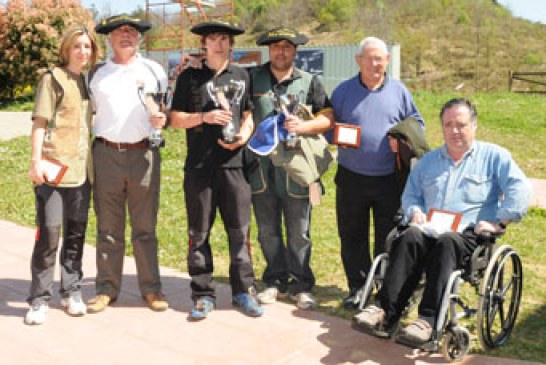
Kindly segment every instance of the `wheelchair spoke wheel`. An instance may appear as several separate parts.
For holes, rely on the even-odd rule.
[[[510,246],[504,245],[494,252],[486,270],[480,290],[480,297],[478,309],[478,327],[479,337],[482,347],[486,350],[498,347],[504,345],[508,340],[516,321],[521,298],[523,277],[522,266],[520,258]]]
[[[459,361],[469,352],[470,346],[470,333],[466,328],[462,327],[455,327],[446,332],[443,338],[442,345],[442,354],[446,360],[451,361]]]

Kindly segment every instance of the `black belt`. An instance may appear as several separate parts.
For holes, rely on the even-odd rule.
[[[95,140],[107,146],[115,149],[121,152],[129,150],[139,150],[148,149],[150,145],[148,139],[144,139],[138,142],[133,143],[113,142],[106,139],[102,137],[96,137]]]

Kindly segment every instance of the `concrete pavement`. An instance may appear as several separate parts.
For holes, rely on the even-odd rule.
[[[117,302],[103,312],[82,317],[70,317],[60,308],[57,279],[46,323],[40,326],[27,326],[22,323],[28,307],[25,301],[30,285],[30,259],[34,237],[33,229],[0,220],[0,339],[1,364],[24,364],[55,365],[65,363],[112,365],[125,364],[245,365],[386,364],[440,364],[445,362],[441,355],[418,352],[390,341],[377,339],[351,329],[349,321],[314,311],[302,311],[287,303],[279,303],[265,307],[265,315],[261,318],[249,318],[232,307],[230,289],[225,285],[218,285],[218,307],[204,322],[187,322],[187,315],[191,307],[189,280],[188,275],[173,269],[161,268],[164,291],[171,306],[167,311],[158,313],[149,310],[141,298],[137,287],[135,261],[127,256],[125,260],[123,288]],[[83,283],[83,294],[86,299],[94,296],[95,248],[88,245],[85,249],[83,265],[85,276]],[[534,363],[474,355],[468,355],[461,364],[500,365],[508,364],[521,365]]]
[[[7,140],[21,136],[30,135],[31,130],[32,126],[31,119],[31,112],[0,112],[0,140]]]

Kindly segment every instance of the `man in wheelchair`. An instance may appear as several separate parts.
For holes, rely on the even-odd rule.
[[[382,285],[373,304],[368,306],[353,318],[353,327],[379,337],[389,338],[396,332],[401,315],[424,273],[426,277],[424,291],[418,309],[418,318],[412,323],[399,331],[397,340],[414,347],[419,347],[431,340],[442,302],[442,296],[452,272],[461,268],[479,245],[478,235],[488,232],[494,234],[503,231],[510,222],[519,222],[529,206],[531,189],[529,182],[508,151],[496,145],[475,140],[477,125],[477,112],[475,106],[467,99],[460,98],[447,101],[440,113],[444,141],[444,145],[426,154],[416,165],[411,172],[402,196],[403,224],[409,226],[394,240],[389,256],[389,262]],[[452,217],[447,228],[431,227],[430,209],[439,213],[438,217]]]

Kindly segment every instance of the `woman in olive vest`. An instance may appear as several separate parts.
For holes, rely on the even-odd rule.
[[[59,65],[50,69],[42,76],[37,89],[35,104],[32,116],[33,124],[31,136],[31,164],[28,177],[34,182],[37,230],[31,265],[32,279],[28,301],[31,306],[25,317],[25,323],[31,325],[41,324],[45,321],[48,303],[52,296],[52,288],[57,250],[62,227],[62,245],[60,257],[61,273],[60,293],[62,298],[61,303],[69,315],[80,316],[86,314],[86,307],[81,296],[80,286],[82,277],[82,258],[88,215],[90,195],[90,135],[92,115],[92,109],[86,87],[83,72],[85,68],[93,66],[98,59],[98,47],[95,36],[85,26],[79,26],[70,29],[63,35],[59,49]]]

